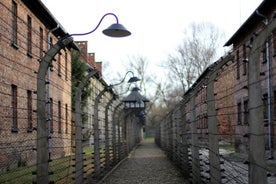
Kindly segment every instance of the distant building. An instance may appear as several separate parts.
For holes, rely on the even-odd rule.
[[[234,125],[233,105],[234,101],[233,89],[234,75],[233,69],[234,65],[230,56],[229,59],[222,67],[218,69],[218,74],[215,79],[214,84],[215,104],[217,117],[218,129],[219,140],[226,141],[232,143],[233,141],[233,136],[235,128]],[[184,107],[184,112],[185,118],[187,122],[186,127],[187,132],[188,130],[188,137],[190,137],[191,129],[190,123],[195,121],[196,125],[198,138],[201,144],[206,145],[208,142],[208,124],[213,122],[208,122],[207,107],[207,92],[208,78],[211,72],[213,71],[212,68],[219,63],[224,61],[219,60],[215,63],[210,65],[199,77],[190,89],[185,93],[183,97]],[[195,98],[194,99],[195,120],[192,121],[192,115],[191,98]]]

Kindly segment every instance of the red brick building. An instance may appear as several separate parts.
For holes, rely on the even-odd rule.
[[[214,70],[212,68],[221,62],[227,63],[221,66],[223,67],[218,68],[216,78],[213,82],[214,88],[215,104],[217,119],[219,140],[222,140],[233,144],[233,136],[235,128],[234,125],[234,111],[233,107],[234,101],[234,91],[233,87],[234,69],[233,71],[234,66],[233,62],[232,57],[228,57],[227,62],[220,60],[217,61],[206,69],[193,85],[184,95],[185,107],[185,114],[187,123],[187,131],[191,133],[191,129],[190,124],[195,120],[197,132],[197,136],[200,142],[201,143],[206,144],[208,141],[208,126],[207,103],[207,85],[211,82],[207,80],[211,74]],[[194,97],[194,107],[191,107],[191,101]],[[194,108],[195,113],[195,117],[192,117],[192,112]],[[193,121],[192,118],[196,118]]]
[[[36,141],[37,137],[36,132],[36,103],[37,99],[36,95],[37,73],[40,60],[51,45],[57,42],[57,38],[65,36],[66,32],[61,26],[56,27],[59,23],[42,3],[38,0],[34,1],[28,0],[1,0],[0,5],[0,91],[0,149],[1,153],[0,158],[0,172],[17,166],[36,163]],[[50,128],[49,132],[50,140],[50,149],[52,158],[59,157],[70,154],[71,150],[71,66],[71,56],[70,51],[72,47],[78,48],[73,44],[63,50],[57,55],[49,76],[45,82],[48,83],[50,96]],[[51,32],[53,28],[57,28]]]
[[[233,54],[235,57],[235,69],[234,92],[235,116],[235,147],[237,152],[246,152],[248,148],[248,136],[246,135],[250,122],[248,122],[248,63],[250,62],[249,57],[252,52],[258,52],[256,51],[251,51],[253,39],[258,36],[258,32],[261,32],[275,17],[276,3],[272,0],[264,0],[244,23],[226,43],[225,46],[233,46]],[[275,150],[276,142],[275,135],[276,131],[275,129],[276,107],[276,69],[275,71],[276,63],[275,57],[276,51],[276,32],[272,32],[268,38],[268,44],[260,43],[260,48],[262,55],[258,64],[261,66],[261,86],[263,103],[265,134],[267,138],[266,143],[266,148],[271,150],[272,148],[275,156]],[[271,126],[271,131],[269,134],[268,127]],[[269,147],[269,139],[271,144]]]

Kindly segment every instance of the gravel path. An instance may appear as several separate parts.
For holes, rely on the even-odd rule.
[[[143,141],[121,165],[107,177],[99,183],[104,184],[179,184],[188,183],[183,177],[177,168],[167,159],[162,150],[159,149],[155,144],[153,140],[147,140],[149,139]]]

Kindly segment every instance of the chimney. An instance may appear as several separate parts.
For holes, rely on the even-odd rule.
[[[102,62],[95,62],[96,66],[95,66],[98,71],[100,74],[101,76],[102,74]]]
[[[88,53],[87,56],[88,54],[88,58],[87,62],[90,66],[95,67],[96,67],[95,64],[96,66],[95,61],[95,53]]]
[[[88,42],[86,41],[75,41],[76,45],[77,44],[81,51],[79,52],[81,52],[81,56],[82,60],[87,61],[87,56]]]

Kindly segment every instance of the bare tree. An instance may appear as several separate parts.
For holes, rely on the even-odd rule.
[[[193,83],[202,73],[214,60],[217,55],[217,50],[222,39],[223,33],[211,23],[202,22],[198,24],[192,23],[189,28],[184,31],[185,36],[181,44],[177,48],[175,53],[169,55],[165,66],[168,70],[168,76],[181,86],[184,95],[186,89],[190,88]]]
[[[147,71],[149,63],[146,57],[142,56],[131,56],[133,57],[129,57],[129,61],[128,63],[130,70],[134,70],[132,71],[136,73],[135,74],[142,80],[139,83],[139,87],[143,92],[144,95],[147,96],[147,85],[152,82],[152,78],[148,75]]]
[[[164,84],[161,83],[161,81],[157,80],[157,76],[149,69],[149,63],[147,58],[143,56],[137,55],[136,56],[132,56],[128,58],[128,62],[126,64],[125,68],[134,72],[134,74],[142,80],[137,83],[139,88],[141,89],[141,94],[149,99],[149,101],[147,105],[147,111],[149,115],[152,114],[156,114],[153,112],[152,106],[153,108],[155,103],[160,101],[160,99],[165,99],[162,97],[164,94]]]

